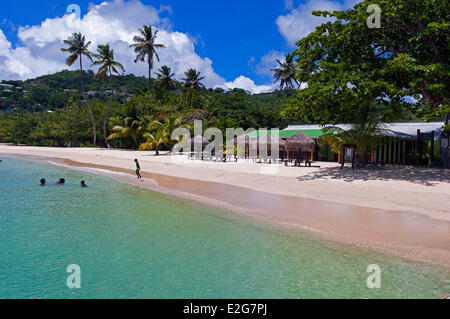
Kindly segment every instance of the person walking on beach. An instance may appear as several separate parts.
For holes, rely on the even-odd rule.
[[[139,163],[137,159],[135,159],[136,167],[136,174],[138,179],[142,179],[142,177],[140,173],[141,168]]]

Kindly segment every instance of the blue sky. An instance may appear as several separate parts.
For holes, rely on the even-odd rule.
[[[207,86],[240,86],[251,91],[266,91],[273,87],[270,68],[275,66],[275,60],[293,49],[295,41],[313,30],[322,20],[309,15],[312,9],[344,9],[352,6],[355,1],[347,0],[336,1],[320,0],[200,0],[191,1],[179,0],[162,1],[132,0],[113,0],[98,7],[103,1],[21,1],[19,6],[15,1],[3,2],[0,18],[0,80],[8,78],[25,78],[56,71],[63,68],[63,57],[58,51],[63,38],[72,31],[87,33],[87,37],[92,40],[95,46],[101,42],[112,42],[112,47],[121,54],[122,59],[129,60],[133,52],[125,52],[127,42],[140,23],[153,24],[161,30],[161,42],[166,41],[169,47],[161,52],[163,62],[173,67],[176,74],[181,76],[184,67],[197,67],[207,78]],[[68,5],[74,3],[81,7],[81,25],[71,21],[66,11]],[[126,64],[127,73],[145,74],[143,65],[134,65],[128,60]],[[27,56],[33,56],[32,66],[26,64]],[[103,33],[111,33],[111,38],[105,37]],[[102,34],[97,30],[106,27]]]

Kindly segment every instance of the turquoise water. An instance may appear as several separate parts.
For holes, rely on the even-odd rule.
[[[0,298],[357,298],[439,298],[449,293],[449,271],[396,258],[371,253],[267,225],[225,212],[145,190],[105,177],[57,166],[44,162],[1,157],[0,168]],[[380,289],[368,289],[366,285],[367,274],[366,269],[369,264],[378,264],[382,269]],[[75,263],[81,267],[81,289],[68,289],[66,267]],[[49,184],[64,176],[68,183],[63,186],[38,186],[41,177],[46,178]],[[78,186],[82,178],[91,186],[86,190]]]

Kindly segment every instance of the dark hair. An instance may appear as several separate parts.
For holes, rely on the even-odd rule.
[[[85,181],[83,179],[81,182],[81,185],[84,185],[85,183]]]
[[[59,181],[61,184],[65,183],[65,179],[63,178],[62,177]]]
[[[137,160],[139,159],[135,159],[135,162],[139,161]]]
[[[46,181],[43,177],[40,181],[41,184],[45,184],[46,182]]]

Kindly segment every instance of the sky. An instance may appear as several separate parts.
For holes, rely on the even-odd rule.
[[[23,80],[68,69],[64,62],[66,55],[59,49],[64,46],[62,41],[74,32],[82,32],[92,44],[90,50],[94,52],[98,44],[109,43],[114,50],[116,59],[124,65],[127,74],[148,75],[147,66],[142,63],[134,64],[134,51],[128,47],[138,29],[144,25],[151,25],[159,30],[158,41],[167,47],[158,51],[161,61],[154,64],[156,69],[164,64],[170,66],[178,80],[188,68],[198,69],[205,78],[203,82],[207,87],[242,88],[252,93],[271,92],[275,87],[270,70],[276,66],[276,59],[283,60],[284,54],[294,50],[296,42],[326,20],[311,15],[311,10],[344,10],[352,7],[357,0],[167,0],[163,1],[139,0],[88,1],[82,0],[58,1],[40,0],[4,1],[0,15],[0,80]],[[79,5],[80,15],[66,11],[71,4]]]

